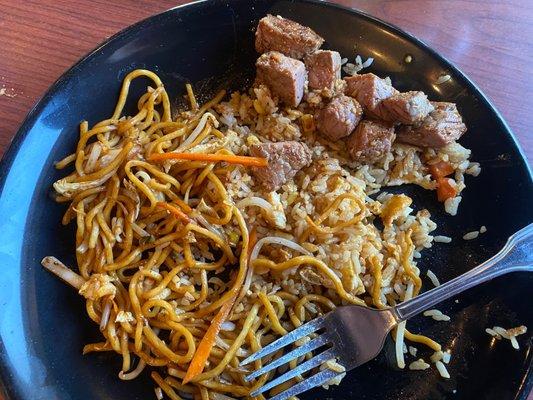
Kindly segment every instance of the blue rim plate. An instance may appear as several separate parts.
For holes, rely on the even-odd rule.
[[[197,2],[166,11],[138,23],[113,36],[67,71],[49,90],[28,115],[0,164],[0,255],[2,263],[0,278],[0,382],[6,400],[71,399],[153,399],[153,386],[146,374],[133,382],[121,382],[117,377],[121,361],[112,354],[80,355],[83,344],[98,339],[98,330],[86,315],[83,302],[76,293],[40,268],[39,260],[50,253],[74,265],[73,229],[59,225],[64,206],[52,202],[50,186],[60,175],[52,164],[73,150],[77,137],[77,124],[84,118],[92,124],[111,115],[123,76],[133,68],[147,68],[159,73],[173,99],[181,98],[184,82],[192,82],[205,97],[220,88],[239,89],[251,81],[256,54],[253,48],[253,27],[265,13],[281,14],[309,26],[326,38],[326,47],[339,50],[344,57],[375,57],[370,71],[382,76],[390,76],[398,89],[424,90],[431,99],[456,102],[470,130],[460,142],[472,150],[472,159],[481,162],[482,174],[468,181],[458,216],[447,216],[431,194],[410,186],[396,190],[408,191],[418,208],[428,208],[439,225],[438,233],[453,237],[452,244],[437,244],[426,252],[419,264],[423,271],[429,267],[443,280],[451,279],[495,253],[510,234],[533,220],[533,180],[524,157],[509,127],[479,89],[458,69],[419,40],[397,28],[361,12],[318,1],[260,0],[251,4],[245,0]],[[532,275],[517,273],[493,281],[441,305],[440,309],[453,318],[449,324],[419,317],[409,323],[412,330],[431,335],[452,351],[449,380],[441,380],[434,371],[397,371],[388,346],[377,359],[348,374],[339,387],[324,391],[313,391],[301,398],[314,400],[319,396],[334,399],[525,399],[532,386],[532,331],[520,337],[521,350],[515,352],[507,342],[495,342],[484,332],[486,327],[526,325],[533,329]],[[488,231],[475,240],[462,241],[463,234],[486,224]],[[444,72],[452,78],[438,86],[435,81]],[[143,85],[134,85],[132,98],[141,92]],[[406,65],[404,56],[411,55],[414,61]]]

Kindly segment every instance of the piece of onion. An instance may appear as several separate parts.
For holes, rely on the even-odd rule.
[[[136,220],[139,214],[140,210],[140,197],[137,189],[135,185],[132,184],[129,180],[125,179],[123,179],[124,189],[122,189],[122,191],[125,195],[133,200],[135,204],[135,207],[134,220]],[[117,203],[124,209],[125,209],[121,202]],[[127,209],[125,214],[126,216],[127,214]]]
[[[141,360],[140,360],[136,368],[133,370],[127,373],[125,373],[122,371],[119,372],[118,377],[122,380],[132,380],[139,376],[144,369],[146,365],[145,361]]]
[[[273,207],[269,202],[264,199],[259,197],[253,196],[254,197],[249,197],[242,200],[237,203],[236,205],[238,209],[243,209],[246,207],[251,206],[255,206],[259,207],[264,210],[271,215],[275,212],[274,211]]]
[[[162,389],[159,387],[157,387],[154,389],[157,400],[163,400],[164,396],[163,395]]]
[[[221,349],[226,351],[229,350],[230,346],[229,344],[228,344],[217,335],[215,339],[215,342],[217,346]]]
[[[402,369],[405,367],[405,363],[403,350],[404,342],[404,337],[406,326],[406,321],[404,321],[399,323],[396,332],[395,343],[395,347],[396,359],[398,367]],[[407,287],[403,301],[406,301],[412,298],[413,289],[414,287],[412,283],[409,283]]]
[[[100,323],[100,330],[103,331],[106,327],[109,320],[110,313],[112,305],[112,301],[110,299],[106,299],[105,301]]]
[[[151,180],[151,176],[149,174],[142,170],[138,170],[134,175],[145,184],[149,182]]]
[[[309,256],[313,256],[310,252],[298,244],[290,240],[281,237],[269,236],[261,239],[257,242],[251,253],[250,260],[251,261],[255,260],[258,256],[262,248],[266,244],[274,244],[291,248],[291,249],[302,253]]]
[[[94,142],[92,146],[86,163],[85,170],[86,173],[90,173],[96,170],[97,165],[96,165],[98,158],[100,155],[102,148],[99,142]]]
[[[189,145],[194,142],[194,140],[198,137],[205,127],[207,122],[208,118],[211,118],[215,126],[218,127],[218,122],[213,114],[206,112],[201,118],[199,122],[195,128],[187,138],[174,152],[180,152]]]
[[[252,266],[248,264],[244,282],[242,287],[237,298],[236,303],[239,303],[241,299],[245,296],[251,285],[254,270],[253,266]]]
[[[226,241],[228,241],[227,235],[216,227],[210,223],[200,214],[195,212],[191,214],[191,217],[200,225],[204,227],[211,232],[216,235],[221,237]]]
[[[97,179],[92,181],[78,182],[68,182],[67,178],[63,178],[53,183],[53,187],[57,193],[64,196],[68,198],[72,197],[77,192],[97,187],[105,183],[110,177],[116,173],[116,170],[112,170],[105,175]]]
[[[234,331],[236,327],[236,326],[233,322],[229,321],[225,321],[225,322],[221,324],[221,331]]]
[[[304,248],[298,244],[285,238],[277,237],[269,236],[271,237],[265,237],[259,240],[254,247],[251,253],[250,258],[250,263],[257,258],[264,244],[275,244],[288,247],[303,254],[311,256],[312,254]],[[248,269],[241,289],[238,298],[237,303],[244,297],[246,293],[249,289],[251,285],[254,269],[251,265],[248,265]]]
[[[73,271],[56,258],[52,256],[46,256],[41,262],[42,266],[48,270],[56,275],[64,281],[72,286],[78,290],[79,290],[84,283],[85,283],[85,279],[81,276]]]
[[[139,227],[136,223],[132,223],[131,226],[133,231],[142,237],[150,237],[150,234],[143,229]]]
[[[217,346],[221,349],[226,351],[230,349],[230,345],[217,335],[216,339],[215,337],[215,342]],[[241,348],[240,348],[236,351],[235,355],[239,357],[245,357],[249,356],[249,352]]]

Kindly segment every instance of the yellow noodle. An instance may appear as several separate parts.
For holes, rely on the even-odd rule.
[[[243,166],[195,161],[151,162],[150,154],[186,150],[233,155],[224,128],[212,116],[203,127],[198,127],[201,118],[221,102],[226,93],[222,90],[209,102],[199,106],[191,85],[185,86],[192,110],[172,118],[169,97],[161,80],[150,70],[133,70],[125,78],[112,116],[89,127],[86,121],[81,122],[76,151],[55,164],[58,170],[70,166],[72,171],[61,184],[71,184],[72,189],[61,193],[57,201],[70,203],[62,218],[63,225],[75,221],[76,260],[80,274],[90,287],[91,295],[86,301],[86,313],[97,324],[102,324],[103,341],[86,345],[82,352],[112,351],[122,358],[122,372],[127,372],[140,360],[153,367],[152,378],[169,399],[180,399],[181,392],[205,400],[224,393],[232,397],[246,397],[273,377],[273,371],[247,383],[240,364],[243,358],[300,325],[342,304],[366,304],[358,294],[366,289],[376,307],[385,307],[381,294],[383,283],[381,257],[391,257],[400,265],[396,281],[413,281],[415,295],[422,283],[412,259],[415,248],[411,238],[412,230],[397,234],[396,240],[383,244],[380,236],[368,238],[361,246],[372,255],[360,260],[373,282],[368,289],[363,288],[358,264],[352,257],[346,267],[329,266],[315,256],[295,254],[292,250],[268,245],[261,254],[272,254],[267,258],[256,258],[249,266],[251,236],[265,237],[266,215],[244,214],[234,205],[239,199],[226,183],[240,172],[244,185],[249,171]],[[300,242],[316,255],[322,240],[344,240],[348,233],[364,225],[375,210],[365,206],[365,195],[351,188],[349,193],[338,194],[320,213],[310,213]],[[187,385],[180,384],[200,342],[219,309],[233,299],[240,293],[210,352],[204,370]],[[131,84],[137,78],[148,78],[152,85],[137,101],[137,111],[128,116],[123,115]],[[313,292],[293,293],[283,280],[309,270],[320,278],[311,284]],[[441,347],[429,338],[405,331],[406,340],[423,343],[435,350]],[[337,221],[344,200],[357,210],[348,221]],[[177,217],[156,205],[160,202],[173,204],[187,215]],[[272,234],[294,241],[294,232],[276,228]],[[286,384],[272,389],[274,394],[304,378],[298,376]],[[229,104],[237,110],[242,95],[234,94]],[[386,297],[388,304],[401,301],[402,297],[392,293]],[[183,144],[193,131],[202,128],[189,144]],[[259,369],[266,360],[257,360],[253,365]],[[100,296],[99,289],[109,289],[114,288]],[[266,113],[261,102],[254,105]],[[292,205],[295,199],[281,199]],[[108,310],[110,319],[102,321]],[[288,368],[298,366],[295,359]],[[261,287],[263,280],[270,285]]]

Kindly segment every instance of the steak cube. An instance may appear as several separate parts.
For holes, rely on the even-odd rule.
[[[256,32],[255,45],[256,50],[260,53],[271,51],[277,51],[294,58],[301,59],[306,55],[318,50],[325,40],[311,29],[289,19],[278,16],[268,15],[259,21]]]
[[[348,96],[354,97],[361,105],[364,111],[370,115],[373,116],[379,117],[379,107],[382,101],[399,92],[386,81],[371,73],[368,73],[344,78],[347,84],[345,92]]]
[[[344,95],[341,95],[334,98],[325,106],[316,113],[315,117],[318,131],[326,136],[330,139],[335,140],[348,136],[355,128],[361,119],[362,115],[362,108],[356,100]]]
[[[287,105],[291,107],[296,107],[301,102],[304,92],[307,76],[304,63],[300,61],[286,56],[276,51],[261,54],[256,63],[256,82],[264,84],[269,87],[273,94],[277,96]]]
[[[393,142],[395,137],[394,127],[390,124],[372,120],[364,120],[359,123],[356,129],[347,140],[347,149],[353,159],[365,162],[374,162],[378,160],[390,151]]]
[[[420,91],[411,91],[403,93],[397,93],[383,100],[380,106],[380,113],[381,118],[390,122],[406,124],[410,125],[422,121],[428,114],[434,110],[433,106],[429,101],[426,95]]]
[[[251,171],[258,183],[266,190],[270,192],[277,190],[285,183],[294,177],[299,170],[311,163],[311,153],[308,147],[303,143],[295,141],[287,141],[283,142],[255,144],[250,146],[250,155],[257,157],[265,157],[268,161],[268,166],[264,167],[253,167]]]
[[[308,72],[309,88],[318,90],[325,89],[333,89],[335,81],[341,77],[341,57],[339,53],[335,51],[323,50],[319,50],[305,57],[305,64]]]
[[[455,104],[446,102],[430,102],[434,109],[424,120],[412,126],[408,125],[400,127],[398,131],[398,141],[401,142],[421,147],[439,148],[457,140],[465,133],[467,129],[465,124],[464,124]]]

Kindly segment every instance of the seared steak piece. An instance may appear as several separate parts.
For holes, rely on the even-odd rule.
[[[318,131],[330,139],[335,140],[348,136],[355,128],[361,119],[362,115],[362,108],[356,100],[344,95],[341,95],[334,98],[326,105],[315,114],[316,123]]]
[[[359,123],[356,129],[346,141],[348,151],[354,160],[365,162],[373,162],[378,160],[390,151],[393,142],[395,137],[394,127],[390,124],[378,121],[370,120],[364,120]]]
[[[303,96],[307,75],[304,63],[300,61],[286,56],[281,53],[274,51],[262,54],[256,62],[256,82],[268,86],[274,95],[278,96],[286,104],[291,107],[297,107]]]
[[[252,172],[257,182],[268,192],[277,190],[285,183],[294,177],[299,170],[311,163],[311,153],[308,147],[303,143],[295,141],[287,141],[283,142],[255,144],[250,147],[250,155],[257,157],[263,157],[268,159],[268,167],[253,167]]]
[[[381,118],[390,122],[399,123],[410,125],[422,121],[428,114],[434,110],[426,95],[421,91],[411,91],[403,93],[397,93],[383,100],[381,104],[379,113]]]
[[[354,97],[361,105],[366,113],[379,118],[379,109],[382,101],[399,92],[391,86],[387,81],[371,73],[370,73],[343,78],[347,84],[345,92],[348,96]]]
[[[339,53],[335,51],[325,50],[319,50],[305,57],[305,64],[308,72],[309,88],[318,90],[323,89],[333,89],[335,81],[341,77],[341,57]]]
[[[430,102],[434,109],[424,120],[414,125],[401,126],[398,131],[398,141],[421,147],[439,148],[459,139],[467,130],[466,125],[464,124],[455,104],[446,102]]]
[[[259,21],[256,32],[255,47],[258,53],[262,53],[270,51],[278,51],[290,57],[301,59],[306,55],[318,50],[325,40],[308,27],[303,26],[296,22],[279,16],[268,15]]]

